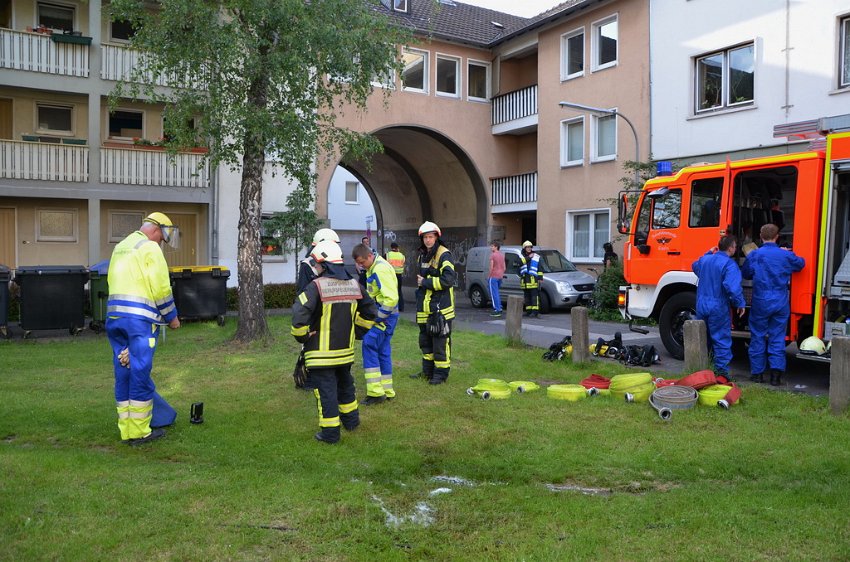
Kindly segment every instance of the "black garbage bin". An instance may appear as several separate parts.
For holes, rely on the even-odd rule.
[[[85,327],[85,286],[89,278],[88,268],[81,266],[25,266],[17,268],[14,281],[20,288],[20,326],[25,332],[25,338],[31,330],[68,329],[71,334],[76,334]]]
[[[227,267],[219,266],[179,266],[169,268],[173,294],[179,317],[185,319],[217,320],[218,324],[223,326],[225,322],[226,306],[226,284],[231,272]]]
[[[107,276],[110,260],[106,259],[99,262],[93,265],[89,268],[90,279],[89,288],[90,301],[92,314],[92,319],[89,326],[94,332],[99,333],[104,329],[106,318],[106,310],[109,293]]]
[[[0,264],[0,336],[4,337],[8,337],[8,319],[9,295],[9,284],[11,277],[11,273],[10,268],[4,265]]]

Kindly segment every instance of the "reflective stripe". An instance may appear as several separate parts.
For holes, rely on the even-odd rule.
[[[136,295],[114,294],[110,294],[107,301],[113,301],[117,300],[124,301],[139,303],[148,305],[152,309],[156,309],[158,304],[154,301],[141,296]]]
[[[339,409],[340,413],[345,414],[350,413],[358,409],[358,403],[355,399],[353,402],[345,404],[339,404]]]
[[[292,326],[291,329],[291,334],[295,336],[300,336],[307,335],[309,332],[309,327],[307,326],[298,327]]]
[[[161,320],[161,315],[141,308],[113,305],[107,307],[107,313],[121,313],[144,317],[144,318],[149,319],[155,322]]]
[[[301,292],[298,296],[299,302],[300,302],[302,306],[306,304],[308,299],[305,293]]]
[[[319,423],[320,427],[339,427],[341,424],[339,416],[331,418],[320,418]]]
[[[129,406],[141,408],[142,407],[152,407],[153,405],[153,400],[142,401],[134,400],[130,399],[132,400],[129,400]]]

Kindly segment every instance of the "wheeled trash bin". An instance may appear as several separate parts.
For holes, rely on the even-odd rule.
[[[226,286],[230,273],[228,267],[218,266],[179,266],[169,268],[173,294],[179,317],[183,319],[198,319],[207,320],[216,319],[220,326],[225,325],[226,303]]]
[[[105,327],[107,305],[109,293],[107,276],[110,260],[106,259],[92,265],[89,269],[90,280],[89,285],[89,293],[92,319],[88,327],[99,334]]]
[[[88,268],[81,266],[25,266],[17,268],[14,281],[20,287],[20,326],[25,332],[24,338],[33,330],[66,329],[74,336],[85,327],[84,311],[85,307],[85,286],[89,278]]]
[[[8,311],[10,298],[9,295],[9,284],[11,277],[11,273],[10,268],[4,265],[0,264],[0,337],[8,337]]]

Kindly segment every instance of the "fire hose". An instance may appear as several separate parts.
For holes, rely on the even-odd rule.
[[[673,385],[655,389],[650,396],[649,401],[650,405],[655,408],[662,420],[668,421],[672,416],[672,410],[680,410],[693,408],[698,399],[698,393],[694,388],[685,386]]]
[[[630,374],[616,375],[611,378],[610,387],[611,395],[618,398],[622,398],[627,402],[646,402],[655,388],[652,375],[649,373],[636,373]]]
[[[536,383],[532,381],[512,381],[507,384],[510,388],[518,393],[522,393],[535,391],[540,389],[540,386]]]
[[[485,400],[494,399],[505,399],[511,396],[512,390],[508,383],[500,379],[482,378],[477,381],[476,385],[467,389],[467,394],[471,396],[477,395]]]
[[[588,389],[579,384],[559,384],[547,387],[547,396],[550,398],[575,402],[585,398],[587,396],[593,396],[596,394],[595,389]]]
[[[728,410],[732,404],[737,401],[737,397],[731,399],[729,395],[734,386],[729,385],[715,384],[699,390],[699,404],[709,406],[717,406],[723,409]]]

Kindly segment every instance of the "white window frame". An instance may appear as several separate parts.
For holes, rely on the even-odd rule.
[[[407,53],[419,55],[423,56],[423,87],[422,89],[410,87],[405,85],[403,79],[403,74],[400,78],[401,87],[403,91],[426,94],[430,93],[429,92],[430,64],[429,65],[430,52],[424,50],[412,48],[404,48],[402,53]]]
[[[461,70],[462,59],[455,56],[437,53],[435,56],[436,62],[434,66],[435,94],[440,97],[454,98],[456,99],[460,98],[462,94],[461,84],[462,84],[461,76],[462,68]],[[439,90],[439,82],[438,78],[439,66],[440,61],[450,61],[455,63],[455,93],[446,92]]]
[[[346,181],[344,187],[344,200],[345,204],[352,205],[359,205],[359,195],[360,183],[357,181]],[[348,197],[348,188],[350,185],[354,185],[354,199],[350,200]]]
[[[583,115],[575,118],[561,120],[561,146],[560,165],[562,168],[567,167],[580,166],[584,164],[585,148],[585,119]],[[569,127],[576,124],[581,124],[582,135],[581,136],[581,158],[577,160],[569,160],[570,145],[569,144]]]
[[[108,223],[108,241],[111,243],[117,243],[122,241],[126,237],[128,233],[118,233],[114,232],[115,218],[118,215],[127,215],[136,221],[137,227],[130,232],[133,232],[141,227],[143,220],[145,216],[144,211],[130,210],[112,210],[109,212]]]
[[[610,241],[611,231],[611,209],[607,207],[598,208],[572,210],[566,211],[566,227],[565,248],[568,254],[567,257],[572,263],[587,264],[600,264],[603,262],[604,254],[597,257],[592,255],[588,257],[583,256],[579,257],[575,256],[573,250],[573,237],[576,216],[588,215],[591,219],[590,223],[588,244],[589,244],[588,253],[592,254],[593,250],[596,245],[595,234],[595,217],[599,214],[606,214],[608,227],[607,238],[602,243]]]
[[[492,96],[491,86],[492,78],[492,67],[491,63],[474,59],[467,59],[467,100],[479,102],[489,102]],[[469,88],[471,81],[469,77],[469,70],[470,66],[484,67],[485,71],[485,79],[486,97],[482,98],[470,95]]]
[[[36,219],[35,223],[36,233],[36,241],[40,243],[43,242],[51,242],[74,243],[78,242],[79,238],[79,229],[78,210],[73,208],[38,208],[36,211]],[[66,213],[71,216],[72,228],[72,234],[65,236],[43,235],[41,232],[42,218],[43,213]]]
[[[591,150],[591,162],[605,162],[617,159],[618,145],[618,125],[615,113],[608,115],[592,115],[591,136],[591,141],[592,145]],[[598,155],[600,125],[599,124],[599,119],[611,119],[614,124],[614,149],[612,154],[606,155]]]
[[[592,37],[591,44],[591,71],[594,72],[618,66],[620,46],[618,14],[614,14],[605,18],[592,23],[591,26],[591,33]],[[603,64],[598,63],[601,55],[601,51],[599,43],[599,33],[602,27],[613,22],[617,23],[617,37],[616,54],[614,60]]]
[[[583,26],[561,35],[561,81],[565,81],[584,76],[585,62],[585,30]],[[570,59],[569,40],[579,36],[580,34],[582,38],[581,71],[569,73]]]
[[[391,0],[392,2],[393,11],[398,12],[404,13],[408,13],[409,8],[408,3],[409,5],[409,0]]]
[[[73,4],[49,1],[37,1],[35,4],[35,13],[34,15],[35,19],[34,26],[39,26],[40,17],[39,12],[40,6],[50,6],[70,10],[72,13],[71,22],[72,20],[72,31],[77,29],[77,6]],[[49,28],[56,32],[61,33],[64,31],[56,28]]]
[[[850,15],[846,15],[839,19],[839,50],[838,85],[839,89],[850,88]]]
[[[75,106],[71,105],[47,101],[37,101],[35,104],[35,114],[34,118],[35,128],[35,132],[48,135],[63,136],[73,136],[75,128]],[[70,114],[70,130],[59,129],[41,128],[39,116],[39,111],[41,107],[56,109],[68,110]]]
[[[396,82],[397,80],[396,71],[393,67],[386,76],[385,74],[386,82],[379,80],[380,76],[373,76],[372,79],[371,84],[373,87],[385,89],[390,90],[396,90]]]
[[[130,113],[136,113],[141,114],[142,124],[142,134],[139,138],[141,139],[146,138],[146,130],[145,123],[146,125],[145,111],[132,108],[116,107],[114,111],[120,111]],[[107,112],[107,137],[109,140],[128,141],[134,141],[132,140],[137,137],[111,136],[109,129],[109,121],[112,112]]]
[[[747,42],[695,56],[692,61],[693,78],[692,82],[693,94],[693,105],[694,115],[710,114],[745,107],[755,106],[756,88],[755,76],[756,72],[755,63],[757,59],[757,54],[755,48],[755,41]],[[730,76],[729,58],[730,52],[750,46],[753,48],[753,99],[734,103],[729,103],[730,90],[729,80]],[[704,108],[699,107],[701,95],[699,80],[698,64],[700,60],[717,55],[722,55],[721,82],[721,105]]]

